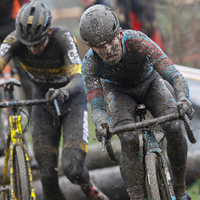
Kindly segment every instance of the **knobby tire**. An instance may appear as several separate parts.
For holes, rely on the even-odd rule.
[[[146,188],[149,200],[171,200],[170,193],[164,171],[158,157],[155,153],[150,153],[146,161]]]
[[[17,200],[29,200],[29,189],[28,172],[27,165],[26,165],[24,152],[22,146],[16,146],[16,149],[14,155],[14,176],[15,190],[14,190]]]

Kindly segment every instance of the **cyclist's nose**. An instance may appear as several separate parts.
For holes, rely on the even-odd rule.
[[[40,47],[38,46],[29,46],[28,49],[34,54],[38,53],[40,51]]]
[[[28,49],[32,51],[35,51],[37,48],[34,46],[28,46]]]
[[[111,53],[112,47],[113,46],[109,44],[105,44],[105,47],[104,47],[107,54]]]

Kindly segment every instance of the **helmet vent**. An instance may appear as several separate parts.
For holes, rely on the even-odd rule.
[[[84,36],[83,39],[86,43],[87,41],[87,40]]]
[[[20,29],[23,34],[24,30],[23,32],[23,26],[21,22],[20,25]]]
[[[42,2],[41,5],[44,9],[45,7],[43,3]]]
[[[36,35],[39,31],[41,27],[41,25],[38,25],[35,31],[35,33]]]
[[[30,13],[31,16],[33,16],[35,12],[35,7],[32,7]]]
[[[31,34],[31,31],[32,25],[30,24],[27,25],[27,30],[28,34]]]
[[[114,22],[113,27],[113,32],[116,28],[116,24]]]

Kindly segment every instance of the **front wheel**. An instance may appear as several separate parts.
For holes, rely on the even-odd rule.
[[[168,186],[168,182],[166,178],[164,168],[163,168],[159,158],[158,157],[155,153],[150,153],[146,158],[145,163],[146,161],[146,180],[145,180],[147,192],[149,200],[171,200],[175,197],[174,196],[173,188],[170,182]]]
[[[28,169],[25,161],[25,157],[24,152],[22,146],[16,146],[14,153],[13,171],[14,175],[14,185],[15,183],[14,192],[15,196],[17,199],[18,200],[29,200],[29,188],[28,173]]]

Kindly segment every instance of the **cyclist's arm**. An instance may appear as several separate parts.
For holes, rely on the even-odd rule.
[[[64,61],[66,68],[67,75],[69,82],[65,87],[66,88],[68,92],[70,97],[76,96],[77,95],[84,91],[84,86],[81,75],[81,60],[79,56],[78,50],[75,38],[73,36],[67,29],[63,28],[60,27],[55,37],[57,38],[60,43],[60,47],[63,53],[64,59]]]
[[[184,97],[188,99],[189,97],[189,90],[187,82],[183,76],[175,67],[172,61],[163,53],[163,59],[160,60],[154,67],[162,77],[170,83],[174,89],[175,95],[177,99],[177,101],[180,101],[180,99],[184,98]]]
[[[79,65],[73,66],[71,67],[75,69],[73,72],[75,72],[70,75],[70,77],[68,74],[69,80],[69,82],[65,87],[69,93],[69,95],[70,97],[75,96],[84,91],[84,87],[80,71],[81,71],[81,64],[77,64]]]
[[[147,36],[143,35],[141,38],[141,49],[139,46],[138,49],[140,49],[140,54],[146,55],[147,60],[152,63],[155,70],[166,80],[171,84],[174,89],[177,100],[178,100],[184,97],[189,98],[189,91],[188,86],[186,81],[182,75],[175,67],[173,63],[160,48],[158,45],[149,38]]]
[[[92,71],[96,69],[95,64],[96,63],[89,63],[91,62],[86,59],[83,59],[82,66],[82,75],[86,90],[87,98],[91,106],[91,115],[93,122],[95,125],[96,126],[99,124],[106,123],[109,121],[106,109],[106,105],[105,105],[103,89],[102,87],[101,80],[98,76],[95,76],[95,72]]]
[[[181,73],[177,70],[173,64],[169,65],[171,64],[164,63],[163,66],[165,66],[163,71],[163,67],[159,67],[157,70],[162,77],[166,80],[173,86],[175,93],[175,95],[177,99],[177,101],[181,101],[181,99],[185,97],[185,98],[189,99],[189,90],[187,82]]]
[[[11,59],[14,56],[12,52],[13,52],[13,45],[10,41],[10,38],[14,36],[8,35],[4,40],[0,47],[0,72],[1,74],[3,70],[7,64]]]

